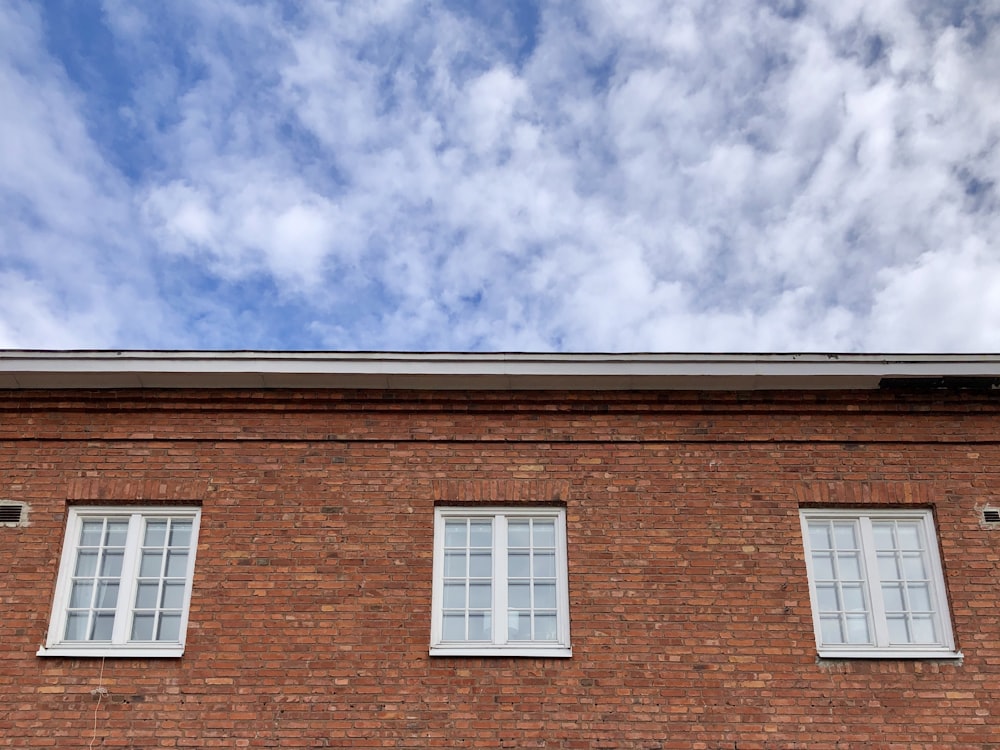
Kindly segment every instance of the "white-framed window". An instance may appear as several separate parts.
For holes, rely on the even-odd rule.
[[[187,507],[70,507],[68,512],[67,527],[46,643],[37,655],[72,656],[177,657],[183,654],[201,510]]]
[[[929,510],[915,509],[886,510],[802,509],[800,513],[818,654],[822,657],[853,658],[951,658],[959,656],[955,649],[932,514]]]
[[[571,657],[565,515],[563,508],[459,507],[438,507],[435,512],[431,645],[431,655],[479,655]]]

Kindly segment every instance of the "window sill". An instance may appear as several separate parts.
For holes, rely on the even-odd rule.
[[[928,659],[959,660],[963,659],[963,654],[959,651],[945,648],[931,649],[883,649],[870,648],[866,649],[818,649],[818,656],[823,659]]]
[[[140,646],[115,646],[107,644],[94,645],[72,644],[43,646],[35,654],[44,657],[94,657],[117,658],[178,658],[182,656],[184,651],[184,645],[174,644],[163,646],[144,645]]]
[[[572,648],[555,645],[542,647],[518,646],[485,647],[471,646],[432,646],[429,652],[431,656],[444,656],[477,657],[485,656],[498,657],[521,657],[568,658],[572,656]]]

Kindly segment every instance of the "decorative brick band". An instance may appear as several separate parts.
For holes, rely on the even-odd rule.
[[[179,502],[201,500],[206,494],[209,485],[204,481],[192,481],[182,482],[155,480],[141,480],[106,478],[84,478],[70,480],[67,490],[67,500],[78,502],[109,501],[126,501],[157,502],[164,501]]]
[[[906,482],[886,481],[866,482],[835,481],[831,482],[808,482],[795,487],[797,500],[803,505],[852,505],[895,504],[930,505],[933,492],[929,482]]]
[[[564,481],[511,479],[500,480],[435,480],[432,484],[432,495],[434,500],[460,503],[467,502],[484,502],[507,503],[527,502],[546,503],[568,501],[570,496],[570,481]]]

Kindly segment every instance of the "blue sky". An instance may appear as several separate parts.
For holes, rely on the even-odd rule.
[[[538,351],[1000,351],[1000,6],[995,0],[675,1],[633,0],[404,0],[251,2],[244,0],[10,0],[0,3],[0,348],[290,349]]]

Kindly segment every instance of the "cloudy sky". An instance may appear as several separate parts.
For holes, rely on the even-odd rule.
[[[0,4],[0,348],[84,348],[579,351],[1000,351],[1000,0],[260,0],[3,0]]]

